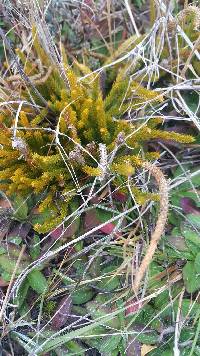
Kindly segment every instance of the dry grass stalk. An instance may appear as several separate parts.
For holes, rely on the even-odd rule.
[[[137,294],[139,290],[141,282],[150,263],[156,250],[159,241],[164,231],[167,220],[169,204],[168,193],[168,183],[159,167],[157,167],[146,161],[142,166],[146,169],[152,174],[158,184],[160,197],[160,209],[159,214],[154,232],[152,233],[151,240],[150,244],[148,248],[145,256],[142,261],[138,271],[137,272],[134,280],[133,289],[134,293]]]

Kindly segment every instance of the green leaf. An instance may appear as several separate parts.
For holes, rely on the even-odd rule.
[[[185,101],[189,108],[192,112],[196,112],[197,108],[198,110],[199,100],[199,94],[194,91],[190,91],[185,93],[184,94],[183,96]]]
[[[121,340],[121,337],[118,335],[112,335],[114,336],[109,336],[103,339],[100,346],[99,346],[98,350],[100,353],[101,354],[105,353],[107,355],[111,352],[115,350],[119,344]]]
[[[12,244],[20,245],[22,241],[22,238],[18,236],[14,236],[16,237],[9,237],[9,242],[14,243]]]
[[[185,328],[181,330],[180,339],[180,343],[185,342],[192,339],[194,337],[195,331],[194,333],[194,328],[189,328],[189,327],[188,325],[187,329]],[[181,314],[183,315],[182,309],[183,311],[184,306],[181,306]],[[184,314],[186,316],[189,309],[188,307],[187,313],[186,311]],[[190,303],[190,308],[191,306],[191,301]],[[183,301],[184,303],[184,300]]]
[[[188,172],[188,174],[198,172],[195,176],[191,177],[190,181],[192,182],[193,186],[197,187],[200,186],[200,172],[198,168],[190,169],[192,167],[188,165],[189,166],[185,166],[185,170],[187,171],[190,170],[190,172]],[[190,189],[191,189],[191,183],[187,181],[183,183],[182,183],[177,190],[180,191],[181,189],[181,191],[185,190],[186,191]],[[178,167],[174,174],[174,177],[178,177],[180,174],[182,178],[183,177],[186,176],[183,173],[182,169],[179,167]]]
[[[149,283],[149,287],[152,288],[154,287],[155,288],[160,286],[162,282],[161,282],[160,278],[159,280],[154,279],[154,275],[155,276],[164,270],[163,269],[163,268],[156,263],[155,262],[151,262],[151,263],[149,267],[149,276],[150,278]]]
[[[2,279],[6,282],[9,282],[11,279],[11,275],[12,277],[11,273],[6,272],[8,271],[3,271],[1,274]]]
[[[148,355],[149,356],[172,356],[173,354],[173,350],[168,348],[166,349],[165,349],[158,347],[158,348],[154,350],[149,352]]]
[[[152,331],[153,332],[145,332],[138,335],[137,335],[136,339],[143,344],[154,344],[158,342],[159,336],[156,332]]]
[[[27,276],[30,285],[33,290],[40,294],[44,293],[48,288],[48,284],[46,279],[42,273],[38,270],[36,269],[32,271],[28,274],[28,278]]]
[[[0,255],[0,265],[4,271],[8,273],[8,274],[12,274],[14,270],[16,265],[17,259],[13,258],[13,256],[8,256],[7,254],[4,254]],[[16,273],[17,275],[21,273],[28,265],[25,261],[21,262],[18,267]]]
[[[19,310],[19,313],[21,317],[26,317],[27,319],[27,314],[31,313],[30,312],[30,308],[27,302],[25,301],[18,310]]]
[[[32,259],[34,260],[38,258],[40,254],[40,245],[39,243],[36,247],[35,245],[40,242],[40,239],[38,235],[34,234],[34,236],[31,242],[30,254]]]
[[[52,211],[50,209],[46,208],[43,212],[38,214],[34,214],[31,218],[31,222],[33,225],[40,224],[40,225],[44,223],[51,215],[52,217]]]
[[[114,311],[108,306],[103,306],[94,300],[95,301],[88,302],[86,308],[88,312],[91,316],[94,319],[98,319],[103,317]],[[114,328],[119,329],[121,325],[120,321],[118,316],[115,316],[105,324],[105,323],[103,324]]]
[[[200,273],[200,251],[196,256],[194,263],[195,269],[197,273]]]
[[[100,288],[100,289],[108,291],[112,291],[116,289],[120,286],[120,281],[118,276],[114,276],[113,278],[112,272],[116,273],[117,266],[114,264],[113,264],[102,269],[101,278],[102,279],[95,284]]]
[[[200,216],[198,215],[193,214],[189,214],[188,213],[187,218],[192,225],[198,228],[200,228]]]
[[[114,213],[100,208],[97,208],[95,211],[97,217],[101,223],[105,223],[114,217]],[[117,223],[117,221],[114,221],[113,224],[116,225]]]
[[[73,304],[77,304],[78,305],[83,304],[91,300],[93,297],[95,293],[93,289],[89,287],[85,286],[87,287],[83,286],[85,287],[81,287],[75,291],[71,294]]]
[[[195,255],[196,255],[200,247],[200,238],[198,234],[193,231],[189,229],[184,229],[182,232],[182,233],[185,238],[186,243],[190,251]]]
[[[29,283],[27,277],[21,284],[19,288],[18,293],[15,299],[15,303],[17,304],[20,309],[21,307],[24,303],[24,301],[27,295],[29,287]]]
[[[99,335],[101,338],[101,334],[105,334],[105,328],[100,325],[108,322],[107,321],[113,318],[113,316],[119,314],[118,310],[116,310],[113,314],[105,316],[106,317],[101,320],[96,322],[82,327],[76,330],[71,331],[65,334],[57,336],[50,340],[47,340],[43,346],[41,347],[40,352],[39,354],[53,350],[57,347],[61,346],[67,342],[76,338],[82,339],[80,338],[83,337],[84,342],[90,344],[90,340],[95,342],[97,341],[92,338],[89,337],[92,335]],[[88,340],[84,337],[88,335]],[[21,336],[24,338],[24,335]],[[36,349],[34,347],[34,349],[32,351]]]
[[[0,246],[0,255],[7,253],[6,252],[6,248],[5,248],[2,246]]]
[[[28,206],[25,199],[19,195],[17,196],[15,196],[13,202],[13,207],[15,211],[14,213],[14,217],[17,219],[22,220],[26,220],[28,215]]]
[[[170,223],[171,224],[175,226],[180,226],[181,221],[182,221],[180,217],[181,216],[179,216],[172,211],[171,211],[168,216],[168,219]]]
[[[183,318],[185,318],[188,314],[190,317],[191,318],[195,318],[198,311],[199,311],[200,305],[198,302],[195,302],[195,304],[192,300],[185,298],[182,300],[181,307],[181,313]],[[179,305],[179,301],[177,300],[176,300],[173,305],[173,309],[175,313],[177,313],[180,307]]]
[[[193,293],[199,289],[200,287],[200,275],[198,275],[195,269],[194,262],[187,262],[185,266],[183,268],[183,278],[186,289],[189,293]]]
[[[67,353],[67,356],[71,355],[75,355],[79,356],[81,355],[85,355],[85,350],[75,341],[72,340],[66,343],[67,350],[68,349],[70,352]]]

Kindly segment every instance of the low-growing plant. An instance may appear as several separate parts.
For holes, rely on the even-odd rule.
[[[148,122],[134,123],[126,117],[128,111],[141,110],[150,113],[152,105],[160,103],[164,100],[163,96],[155,91],[147,89],[140,83],[129,80],[127,66],[120,68],[115,80],[104,98],[101,90],[99,74],[90,72],[89,68],[75,61],[72,66],[63,60],[63,78],[52,63],[39,43],[37,36],[34,32],[34,47],[31,54],[27,56],[19,50],[16,51],[24,66],[23,70],[26,76],[30,76],[30,83],[24,83],[20,77],[15,78],[9,77],[5,80],[2,100],[6,103],[9,96],[9,106],[1,105],[1,132],[0,137],[2,148],[0,153],[1,179],[0,188],[10,196],[17,194],[27,199],[28,194],[32,194],[41,201],[38,205],[39,213],[46,214],[43,223],[34,225],[35,230],[44,233],[62,223],[69,212],[69,204],[74,198],[80,201],[83,190],[95,177],[101,184],[112,177],[114,189],[123,184],[127,177],[131,177],[131,188],[138,201],[144,197],[144,193],[140,192],[134,182],[135,169],[142,167],[145,162],[159,157],[158,153],[145,151],[145,142],[154,139],[173,140],[177,142],[187,143],[195,141],[192,136],[163,131],[158,127],[162,122],[161,118],[152,118]],[[45,73],[41,75],[41,65]],[[147,194],[147,199],[154,196]],[[14,96],[11,101],[10,95]]]

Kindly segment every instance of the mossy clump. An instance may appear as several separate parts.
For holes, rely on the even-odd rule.
[[[193,137],[160,130],[157,126],[163,121],[158,118],[152,118],[146,123],[128,120],[127,113],[136,111],[150,112],[152,105],[157,105],[164,100],[162,95],[155,91],[147,89],[140,83],[131,81],[128,75],[128,67],[124,66],[119,70],[111,88],[105,97],[103,97],[98,73],[91,73],[89,68],[75,61],[73,65],[69,65],[65,59],[62,64],[63,70],[63,76],[57,67],[53,65],[34,34],[34,39],[32,52],[26,55],[19,50],[16,51],[23,65],[24,73],[29,77],[32,84],[26,83],[19,77],[11,82],[10,77],[5,78],[1,85],[0,128],[0,142],[1,146],[0,155],[0,187],[7,195],[18,194],[26,198],[29,193],[42,198],[38,208],[41,214],[47,210],[52,213],[46,218],[45,223],[35,225],[35,230],[44,233],[61,223],[68,213],[68,206],[86,184],[96,177],[100,185],[110,174],[119,177],[134,176],[135,168],[141,166],[143,161],[158,158],[159,154],[144,152],[144,142],[154,139],[168,139],[186,143],[193,142]],[[144,193],[139,200],[144,200]]]

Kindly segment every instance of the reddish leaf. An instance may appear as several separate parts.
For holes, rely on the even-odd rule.
[[[63,232],[63,227],[61,226],[59,227],[58,227],[51,232],[50,235],[52,238],[56,240],[59,239]]]
[[[112,223],[109,223],[100,228],[100,231],[106,234],[111,234],[113,231],[115,227],[116,226]]]
[[[86,231],[90,231],[91,230],[99,225],[103,224],[102,223],[98,218],[96,215],[95,209],[88,211],[85,215],[85,219],[84,223]],[[115,227],[116,226],[112,223],[108,223],[98,229],[97,232],[100,231],[104,233],[104,234],[108,234],[108,235],[112,233]],[[121,233],[120,232],[116,232],[115,235],[116,237],[120,237],[121,235]]]
[[[126,303],[126,311],[125,313],[127,317],[128,315],[136,313],[142,306],[142,303],[141,302],[136,300],[137,299],[131,299],[133,300],[128,300]]]
[[[8,209],[12,208],[10,203],[9,200],[5,199],[1,198],[3,199],[0,199],[0,207],[4,209]]]
[[[185,214],[191,214],[200,215],[200,208],[196,206],[195,202],[191,199],[186,197],[182,198],[181,197],[181,202],[180,200],[181,206]]]
[[[82,24],[85,25],[89,23],[89,19],[93,18],[94,16],[94,2],[91,0],[85,0],[82,4],[80,13],[81,15]]]
[[[0,277],[0,287],[4,287],[8,286],[10,282],[9,281],[5,281],[4,279]]]
[[[70,295],[66,295],[68,296],[63,297],[58,305],[57,309],[52,319],[52,328],[56,330],[60,329],[67,321],[71,314],[72,300]]]
[[[78,225],[75,221],[68,226],[70,227],[64,228],[64,226],[61,226],[53,230],[50,234],[51,237],[56,240],[60,238],[60,237],[64,238],[68,238],[73,236],[76,232],[78,227]]]
[[[86,231],[90,231],[91,230],[100,224],[100,222],[96,215],[95,210],[96,209],[93,209],[91,210],[87,212],[86,212],[84,220],[84,226]]]
[[[124,193],[119,191],[115,191],[115,193],[114,191],[112,195],[113,199],[114,199],[120,202],[126,202],[127,200],[127,195]]]

